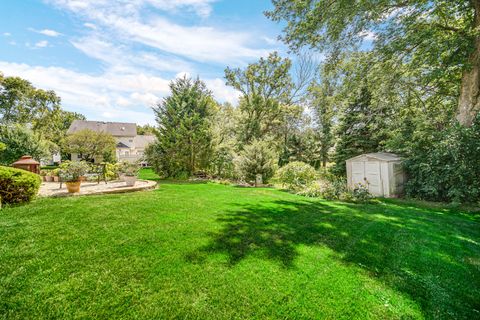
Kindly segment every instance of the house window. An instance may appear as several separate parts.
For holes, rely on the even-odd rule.
[[[77,159],[82,159],[82,154],[77,154]]]
[[[129,156],[129,151],[125,151],[124,154],[125,156]]]
[[[133,139],[130,139],[129,142],[132,143],[133,141]]]

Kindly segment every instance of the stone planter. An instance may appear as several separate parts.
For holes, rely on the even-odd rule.
[[[69,193],[76,193],[80,192],[80,189],[81,181],[78,181],[74,182],[66,182],[67,189]]]
[[[48,182],[52,182],[53,181],[53,177],[51,176],[45,176],[45,181]]]
[[[137,178],[136,176],[123,176],[123,181],[125,181],[126,185],[129,187],[131,187],[135,185]]]
[[[59,177],[58,176],[54,176],[53,179],[54,182],[59,182]]]

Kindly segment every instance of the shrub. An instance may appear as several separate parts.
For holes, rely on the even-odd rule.
[[[476,122],[469,128],[458,125],[452,127],[445,131],[432,133],[435,141],[432,142],[430,137],[418,137],[404,164],[409,178],[406,184],[406,192],[407,196],[434,201],[446,201],[462,203],[480,202],[480,114]]]
[[[369,202],[373,197],[366,186],[361,184],[356,185],[353,190],[349,190],[346,182],[344,178],[329,174],[325,174],[320,180],[305,186],[297,190],[296,194],[308,197],[319,197],[328,200],[337,200],[349,202],[362,203]]]
[[[266,183],[274,174],[277,167],[278,157],[268,141],[261,141],[255,140],[250,144],[245,146],[244,149],[237,158],[235,162],[235,166],[241,178],[248,182],[254,182],[257,175],[261,175],[264,183]]]
[[[2,204],[9,204],[27,202],[33,199],[38,192],[41,182],[40,177],[33,173],[24,170],[8,167],[0,166],[0,200]]]
[[[318,197],[322,197],[325,187],[326,186],[322,183],[317,181],[305,186],[305,187],[297,191],[296,194],[307,197],[314,197],[312,198]]]
[[[345,199],[345,195],[349,192],[346,181],[343,177],[332,176],[328,175],[329,176],[325,176],[325,185],[321,197],[328,200],[341,200]]]
[[[117,179],[118,175],[120,164],[118,163],[115,164],[107,162],[102,162],[102,165],[104,165],[104,170],[106,170],[102,173],[104,174],[106,179],[109,180]]]
[[[21,156],[28,155],[32,156],[36,160],[49,156],[50,150],[54,148],[51,142],[45,140],[40,136],[25,126],[15,124],[13,125],[0,125],[0,143],[4,146],[4,150],[0,152],[0,164],[9,165],[20,158]]]
[[[354,191],[347,191],[349,192],[347,193],[351,195],[351,201],[358,202],[369,202],[373,197],[373,196],[369,191],[367,186],[361,183],[357,184],[353,190]]]
[[[278,170],[275,176],[275,181],[281,184],[291,190],[299,190],[306,187],[314,182],[317,177],[317,174],[314,168],[308,164],[298,161],[289,163]]]

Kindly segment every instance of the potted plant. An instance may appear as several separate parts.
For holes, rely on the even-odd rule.
[[[59,182],[59,170],[58,168],[53,170],[52,169],[51,175],[52,173],[53,179],[54,182]]]
[[[69,193],[75,193],[80,192],[81,178],[87,173],[89,169],[89,165],[82,161],[80,162],[71,162],[65,163],[59,171],[60,176],[63,182],[64,180],[66,185]]]
[[[40,176],[42,177],[42,181],[44,181],[45,183],[46,179],[47,171],[43,170],[40,171]]]
[[[47,182],[52,182],[53,180],[52,172],[51,171],[47,171],[46,173],[45,180]]]
[[[137,175],[139,170],[139,166],[138,163],[124,162],[120,165],[120,170],[119,175],[123,181],[125,181],[126,185],[130,187],[135,185],[137,179]]]

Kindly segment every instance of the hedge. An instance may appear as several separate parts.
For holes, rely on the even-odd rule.
[[[10,204],[27,202],[33,199],[37,194],[40,187],[41,181],[39,176],[33,173],[23,170],[4,166],[0,166],[0,200],[2,204]]]

